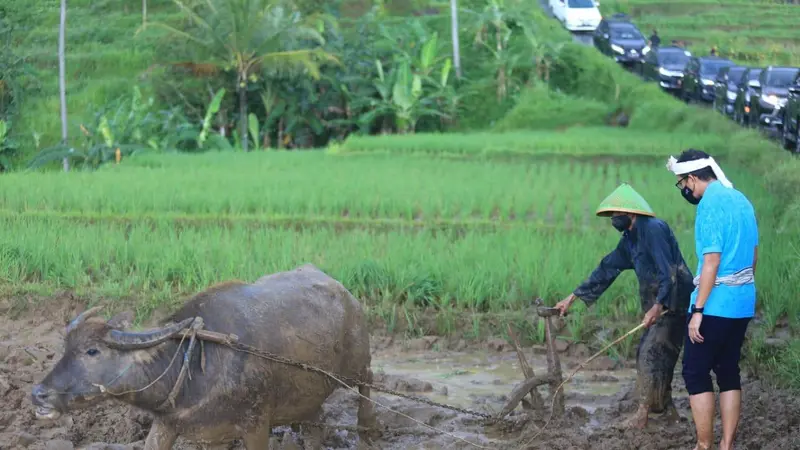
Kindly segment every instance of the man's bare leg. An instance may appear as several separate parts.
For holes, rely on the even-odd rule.
[[[741,400],[741,390],[732,390],[720,393],[720,410],[722,421],[723,435],[720,444],[720,450],[729,450],[733,449],[733,445],[735,438],[740,418]]]
[[[710,450],[714,441],[714,427],[715,401],[713,392],[705,392],[703,393],[690,396],[690,402],[692,413],[696,428],[697,434],[697,444],[694,450]]]

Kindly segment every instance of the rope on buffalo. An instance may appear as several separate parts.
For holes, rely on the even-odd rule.
[[[307,371],[316,372],[328,376],[332,376],[331,372],[303,363],[299,362],[238,342],[238,336],[231,334],[224,334],[203,330],[197,330],[197,336],[201,341],[205,340],[227,346],[234,350],[249,353],[262,358],[297,367]],[[371,383],[365,382],[337,374],[336,377],[353,385],[367,387],[376,391],[404,398],[431,406],[450,410],[494,422],[498,421],[497,416],[436,402],[431,400],[407,394]],[[182,331],[174,337],[191,336],[190,331]]]
[[[536,434],[517,450],[525,450],[532,442],[536,440],[550,423],[554,414],[554,407],[556,399],[556,393],[582,369],[592,361],[601,355],[609,349],[640,330],[646,326],[643,322],[597,352],[585,361],[578,365],[559,385],[552,394],[551,411],[547,421],[539,430]],[[665,311],[661,313],[662,317],[668,311]]]
[[[384,408],[411,421],[431,430],[437,433],[443,434],[477,448],[484,449],[489,449],[489,447],[485,447],[454,435],[453,433],[438,429],[392,408],[382,404],[360,393],[357,388],[349,385],[331,373],[322,369],[293,361],[262,351],[240,343],[228,344],[228,346],[237,351],[251,354],[263,358],[300,367],[306,370],[318,372],[331,378],[360,397],[376,405]],[[367,383],[361,383],[363,386],[373,388]]]
[[[109,384],[98,384],[92,383],[95,387],[99,388],[102,393],[107,393],[113,396],[121,396],[145,391],[154,385],[162,378],[166,375],[173,365],[177,357],[180,353],[181,347],[187,336],[184,334],[181,338],[179,345],[170,362],[166,369],[154,380],[150,383],[141,388],[120,392],[113,392],[108,387],[119,379],[133,364],[132,363],[118,374]],[[173,391],[177,390],[174,386]],[[185,363],[183,367],[187,367]],[[175,385],[177,388],[178,384]]]

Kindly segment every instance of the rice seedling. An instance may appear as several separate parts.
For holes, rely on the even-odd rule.
[[[660,159],[677,149],[692,145],[704,148],[717,146],[723,141],[723,137],[708,134],[702,136],[679,133],[655,132],[651,130],[634,130],[603,127],[585,127],[566,130],[510,131],[504,133],[422,134],[395,136],[354,136],[331,150],[335,153],[404,153],[482,157],[545,157],[549,156],[592,157],[615,157]],[[525,129],[525,123],[505,123],[507,129]]]
[[[663,167],[663,162],[629,163],[531,160],[523,163],[466,159],[454,160],[408,156],[372,155],[341,157],[326,155],[320,152],[262,153],[225,153],[164,158],[164,167],[112,167],[97,173],[78,173],[70,175],[59,173],[11,174],[0,178],[0,212],[30,214],[41,218],[43,213],[86,220],[174,219],[180,221],[218,221],[276,222],[306,219],[351,220],[390,219],[404,224],[445,222],[452,225],[467,224],[472,221],[556,226],[569,228],[607,226],[606,222],[594,217],[595,206],[622,181],[630,183],[645,196],[659,215],[677,227],[692,226],[692,209],[675,201],[674,179]],[[730,177],[742,181],[745,193],[759,192],[759,185],[733,172]]]

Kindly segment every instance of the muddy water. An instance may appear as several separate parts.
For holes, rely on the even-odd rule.
[[[373,358],[373,370],[377,373],[384,372],[394,377],[403,377],[430,384],[432,392],[424,393],[426,397],[439,402],[467,408],[480,398],[495,399],[491,402],[498,412],[505,403],[506,397],[524,378],[515,352],[472,351],[468,352],[413,352],[380,354]],[[631,369],[616,370],[581,371],[564,388],[567,406],[578,406],[592,413],[598,408],[610,406],[612,399],[619,391],[632,385],[635,379],[635,371]],[[547,373],[546,357],[527,352],[526,357],[537,375]],[[539,389],[545,398],[550,396],[549,391],[546,386]],[[570,372],[562,367],[565,377]],[[562,356],[563,362],[571,362]]]

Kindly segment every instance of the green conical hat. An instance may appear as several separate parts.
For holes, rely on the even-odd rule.
[[[614,212],[623,212],[655,217],[655,214],[650,206],[641,195],[637,192],[627,183],[623,183],[601,202],[595,214],[602,217],[610,216]]]

